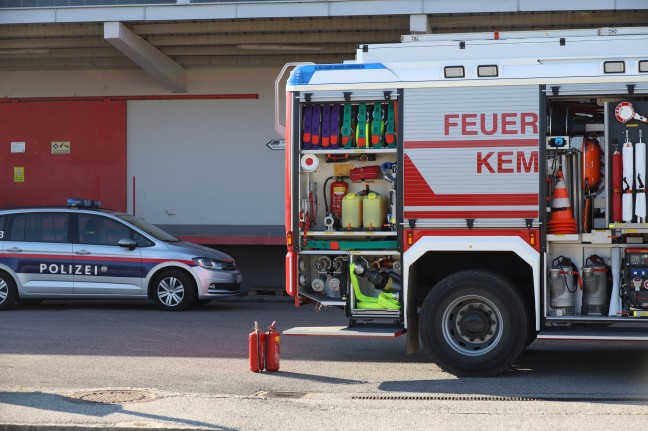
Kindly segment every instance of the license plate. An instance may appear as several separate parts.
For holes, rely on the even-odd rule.
[[[239,273],[236,277],[236,283],[241,283],[242,281],[242,275],[240,274]]]

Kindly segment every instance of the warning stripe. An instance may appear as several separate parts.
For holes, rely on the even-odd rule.
[[[508,210],[504,211],[404,211],[404,218],[419,219],[456,219],[474,218],[493,219],[515,219],[538,218],[538,211],[515,211]]]
[[[539,143],[538,139],[507,139],[505,140],[472,140],[450,141],[408,141],[404,142],[404,149],[410,149],[439,148],[494,148],[525,147],[538,147]]]
[[[538,193],[521,194],[517,193],[509,194],[465,194],[437,195],[429,186],[427,182],[422,176],[408,155],[404,154],[404,181],[405,185],[404,202],[405,207],[412,206],[478,206],[515,206],[518,208],[523,205],[530,206],[537,206],[539,203],[539,197]],[[538,211],[536,208],[534,217],[537,217]]]
[[[538,206],[538,194],[464,194],[442,195],[434,195],[432,192],[430,196],[414,196],[408,193],[405,197],[405,206],[437,206],[441,205],[446,206],[510,206],[512,205],[518,208],[522,206]]]

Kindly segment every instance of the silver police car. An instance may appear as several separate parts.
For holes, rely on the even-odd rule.
[[[79,298],[113,299],[136,298],[152,298],[160,310],[184,310],[196,303],[205,303],[212,299],[240,294],[242,276],[231,257],[214,249],[181,241],[150,223],[127,214],[101,209],[97,201],[70,199],[67,207],[37,208],[0,210],[0,310],[9,309],[15,302],[36,303],[44,299]]]

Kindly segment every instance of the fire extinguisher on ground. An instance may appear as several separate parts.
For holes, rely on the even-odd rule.
[[[275,372],[279,370],[280,364],[280,333],[275,329],[276,320],[269,326],[267,332],[260,332],[258,323],[256,320],[254,330],[250,333],[248,338],[249,360],[249,367],[252,372],[259,372],[265,370],[271,372]]]
[[[256,320],[254,330],[250,333],[248,338],[249,358],[249,367],[251,371],[256,372],[262,371],[264,368],[264,360],[265,340],[266,334],[259,331],[258,323]]]
[[[265,354],[265,370],[271,372],[275,372],[279,370],[280,364],[280,335],[275,327],[276,321],[273,321],[265,335],[265,341],[266,345]]]

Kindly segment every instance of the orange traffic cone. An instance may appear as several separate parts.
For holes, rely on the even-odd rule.
[[[552,204],[552,208],[551,219],[548,223],[548,233],[553,234],[574,234],[578,232],[577,225],[572,212],[562,170],[558,170],[556,173],[557,182],[554,190],[554,194]]]

